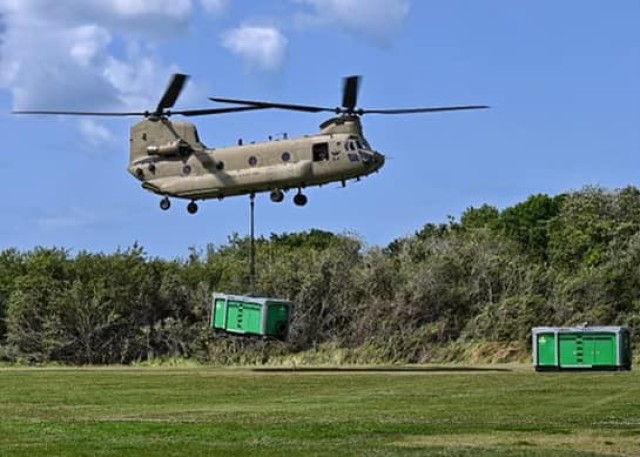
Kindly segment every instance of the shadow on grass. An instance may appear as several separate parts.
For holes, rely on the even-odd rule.
[[[380,367],[268,367],[252,368],[251,371],[256,372],[275,372],[273,373],[286,372],[321,373],[325,372],[330,373],[407,373],[415,372],[417,373],[462,372],[508,372],[513,371],[508,368],[486,367],[450,367],[446,366],[420,367],[410,367],[402,366],[398,367],[388,366]]]

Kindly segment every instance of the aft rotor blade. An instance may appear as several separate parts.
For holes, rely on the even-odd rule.
[[[306,105],[282,103],[237,99],[214,97],[210,97],[209,99],[216,102],[245,105],[257,108],[276,108],[299,111],[310,112],[321,112],[325,111],[334,112],[338,109],[334,108],[322,107],[310,105]]]
[[[193,116],[208,115],[221,114],[246,111],[265,109],[264,107],[254,106],[243,106],[241,107],[218,108],[202,109],[184,110],[172,111],[168,111],[166,114],[167,116],[177,114],[185,116]]]
[[[343,88],[343,94],[342,107],[348,112],[352,112],[357,105],[357,101],[360,82],[361,80],[361,76],[357,76],[353,75],[355,76],[350,76],[344,79]]]
[[[155,111],[156,114],[160,115],[165,109],[173,107],[185,84],[188,78],[188,75],[177,73],[179,74],[174,74],[172,79],[164,94],[159,103]]]
[[[19,110],[11,112],[14,114],[26,114],[33,115],[31,114],[39,115],[37,114],[46,115],[68,115],[91,116],[146,116],[150,114],[149,112],[95,112],[73,111],[66,111],[44,110]]]
[[[360,109],[356,110],[356,114],[400,114],[423,113],[453,111],[465,110],[486,109],[491,107],[484,105],[469,105],[467,106],[459,106],[439,107],[417,108],[382,109]]]
[[[13,111],[13,114],[44,115],[67,115],[90,116],[149,116],[155,113],[145,112],[96,112],[74,111],[30,110],[21,110],[17,111]],[[264,109],[264,107],[250,106],[240,106],[242,107],[212,108],[186,110],[166,111],[161,115],[168,117],[172,115],[195,116],[221,114],[253,110]]]

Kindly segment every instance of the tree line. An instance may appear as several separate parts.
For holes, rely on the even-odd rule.
[[[0,252],[0,360],[32,363],[119,364],[174,357],[217,363],[259,362],[325,347],[350,352],[353,361],[418,362],[433,360],[439,349],[467,343],[490,343],[502,348],[512,344],[527,350],[532,327],[542,325],[571,325],[583,323],[637,327],[640,322],[640,191],[632,186],[612,192],[595,186],[557,196],[535,195],[502,211],[489,205],[468,208],[460,217],[441,224],[427,224],[415,234],[394,240],[387,247],[368,247],[357,236],[314,230],[298,233],[273,234],[256,240],[257,290],[262,295],[291,299],[296,306],[289,338],[285,344],[213,335],[209,327],[212,291],[240,294],[248,290],[249,238],[233,235],[225,245],[191,249],[185,259],[150,258],[138,244],[111,254],[80,252],[74,255],[62,248],[37,248],[24,253],[10,247]]]

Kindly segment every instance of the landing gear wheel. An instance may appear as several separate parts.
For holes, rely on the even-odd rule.
[[[160,201],[160,208],[165,211],[169,209],[171,205],[171,204],[170,200],[166,197]]]
[[[187,210],[189,214],[196,214],[198,210],[198,205],[193,201],[187,205]]]
[[[284,194],[281,190],[277,189],[273,190],[270,194],[270,198],[272,202],[278,203],[282,202],[284,198]]]
[[[303,206],[307,204],[308,199],[307,198],[304,194],[300,193],[299,193],[295,195],[293,199],[295,205],[299,206]]]

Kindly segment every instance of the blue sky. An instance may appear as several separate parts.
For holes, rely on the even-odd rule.
[[[359,105],[372,108],[477,104],[491,104],[492,110],[417,115],[365,117],[365,134],[372,145],[390,158],[381,172],[343,189],[336,185],[308,189],[309,204],[302,209],[293,205],[289,196],[282,204],[272,204],[266,194],[256,198],[257,233],[263,235],[316,228],[359,235],[369,246],[385,244],[419,230],[427,222],[446,222],[448,214],[458,217],[468,207],[488,203],[503,209],[537,193],[556,194],[594,184],[613,189],[640,182],[640,1],[531,1],[301,0],[0,0],[0,131],[3,144],[0,160],[0,249],[15,247],[24,250],[39,246],[108,252],[140,243],[151,256],[186,257],[190,246],[222,245],[231,233],[248,234],[248,196],[201,203],[197,216],[187,215],[184,201],[176,201],[168,213],[158,209],[159,197],[143,190],[126,172],[129,126],[136,118],[111,119],[14,116],[12,109],[142,110],[154,107],[172,72],[181,71],[193,75],[178,107],[195,108],[212,106],[206,97],[215,95],[334,106],[340,103],[341,77],[352,74],[363,74]],[[238,138],[259,141],[286,131],[290,136],[313,133],[326,116],[282,111],[262,111],[196,119],[202,140],[209,146],[233,145]]]

